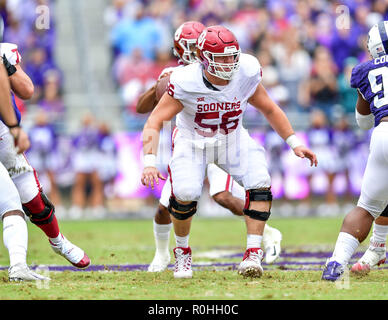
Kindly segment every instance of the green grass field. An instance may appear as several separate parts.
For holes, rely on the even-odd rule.
[[[326,218],[272,219],[269,224],[283,232],[282,248],[284,253],[274,266],[263,265],[265,272],[261,279],[251,279],[240,277],[234,267],[218,268],[210,266],[206,267],[206,263],[228,263],[237,265],[241,260],[246,244],[245,224],[242,219],[235,218],[225,219],[205,219],[197,217],[193,222],[190,242],[193,252],[193,265],[201,263],[202,267],[194,268],[194,275],[192,279],[175,280],[171,269],[159,274],[148,273],[144,271],[110,271],[109,265],[146,265],[152,260],[154,252],[154,244],[151,220],[132,220],[61,222],[60,227],[67,238],[84,249],[92,260],[93,265],[103,265],[107,267],[102,271],[62,272],[50,271],[49,275],[52,280],[46,285],[35,283],[8,283],[6,268],[0,271],[3,282],[0,288],[0,300],[21,299],[80,300],[84,299],[93,300],[105,299],[144,300],[290,300],[298,299],[311,300],[372,299],[384,300],[388,298],[388,286],[385,280],[388,274],[387,269],[382,268],[372,271],[368,276],[360,277],[350,275],[349,281],[340,285],[321,281],[321,269],[325,259],[303,259],[305,264],[293,265],[293,261],[299,262],[303,260],[287,258],[285,253],[302,252],[332,252],[343,218],[334,219]],[[32,265],[51,265],[69,266],[66,260],[52,251],[43,233],[29,222],[29,240],[28,263]],[[2,246],[0,252],[0,265],[5,267],[9,264],[7,250]],[[217,257],[210,254],[229,251],[238,255],[229,257]],[[171,248],[174,248],[174,238],[171,233]],[[364,250],[365,246],[358,250]]]

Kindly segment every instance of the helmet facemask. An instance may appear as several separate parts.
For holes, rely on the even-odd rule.
[[[178,41],[178,43],[181,47],[183,49],[183,53],[180,55],[177,51],[175,47],[174,50],[174,55],[181,59],[184,64],[190,64],[195,62],[199,60],[198,59],[196,55],[196,39],[183,39],[183,38]]]
[[[203,51],[203,57],[208,61],[207,71],[211,74],[219,78],[226,80],[231,80],[234,74],[239,68],[240,62],[239,60],[241,51],[233,46],[225,48],[224,53],[213,53],[209,51]],[[229,58],[232,57],[231,62],[220,62],[225,60],[221,58]]]

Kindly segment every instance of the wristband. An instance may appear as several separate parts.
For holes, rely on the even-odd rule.
[[[5,68],[6,68],[8,75],[9,76],[13,75],[17,70],[15,66],[11,64],[10,63],[7,59],[5,55],[5,53],[2,58],[3,58],[3,63]]]
[[[152,154],[147,154],[143,156],[145,157],[143,159],[144,167],[144,168],[149,167],[156,167],[156,155]]]
[[[13,125],[15,126],[7,127],[9,128],[9,132],[10,134],[14,139],[16,141],[18,140],[20,133],[20,128],[22,128],[18,125]],[[14,135],[12,129],[14,129],[15,128],[19,128],[19,130],[17,130],[16,135]]]
[[[292,149],[297,148],[295,147],[301,146],[303,145],[301,141],[299,139],[295,134],[292,134],[292,135],[288,137],[285,141],[290,147]]]
[[[368,130],[372,128],[373,127],[375,122],[375,118],[373,114],[372,113],[368,115],[363,115],[358,112],[357,107],[355,110],[355,115],[356,121],[359,127],[364,130]]]
[[[20,124],[17,124],[13,125],[10,126],[8,125],[6,126],[10,129],[16,128],[20,128],[21,127]]]

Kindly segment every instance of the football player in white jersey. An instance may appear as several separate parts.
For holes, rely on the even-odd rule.
[[[60,231],[57,220],[55,216],[55,207],[46,196],[43,191],[34,168],[28,162],[26,156],[22,153],[16,154],[13,142],[13,138],[4,122],[0,120],[0,161],[8,171],[10,176],[18,191],[24,212],[29,216],[31,222],[37,226],[45,233],[54,252],[64,257],[73,265],[79,268],[85,268],[90,264],[90,260],[84,251],[67,240]],[[30,99],[34,91],[34,87],[32,81],[20,66],[21,58],[17,45],[9,43],[0,43],[0,54],[3,64],[7,71],[11,89],[11,96],[13,101],[14,111],[17,116],[17,126],[20,126],[20,113],[14,100],[13,93],[23,99]]]
[[[196,40],[205,27],[202,23],[194,21],[190,21],[182,24],[176,31],[174,35],[174,54],[179,60],[179,66],[167,68],[162,71],[156,84],[140,96],[137,105],[137,113],[144,113],[151,112],[155,107],[160,99],[159,92],[165,92],[158,87],[166,88],[167,83],[171,73],[175,69],[197,62],[196,51]],[[170,232],[172,225],[170,214],[168,210],[169,200],[171,193],[171,184],[168,178],[163,188],[158,208],[153,221],[153,228],[156,246],[156,250],[153,261],[148,268],[148,272],[160,272],[165,270],[170,262],[169,243]],[[214,164],[207,165],[207,175],[210,187],[209,194],[220,205],[228,209],[234,214],[238,216],[243,216],[245,193],[244,188],[234,181],[230,175]],[[280,256],[282,235],[280,231],[271,227],[266,224],[263,235],[263,242],[266,255],[265,258],[266,263],[272,263]],[[171,137],[175,138],[176,130]]]
[[[40,275],[29,269],[27,263],[28,231],[20,199],[18,192],[7,171],[0,161],[0,214],[3,224],[3,242],[9,253],[10,266],[8,270],[9,277],[9,281],[49,280],[49,278]],[[0,116],[13,139],[13,146],[16,153],[21,153],[27,150],[30,144],[27,134],[19,127],[17,118],[12,105],[10,97],[10,87],[5,68],[1,66],[0,69]]]
[[[315,154],[303,145],[295,135],[291,125],[281,108],[270,99],[261,83],[261,68],[257,58],[247,54],[241,54],[238,42],[232,32],[222,26],[213,26],[205,29],[197,39],[197,54],[200,61],[176,70],[171,75],[167,90],[148,119],[143,131],[144,168],[141,180],[144,185],[153,187],[161,179],[165,179],[155,166],[160,131],[164,121],[169,121],[176,115],[177,132],[174,141],[174,147],[168,170],[172,189],[168,208],[173,222],[176,241],[174,278],[192,278],[191,251],[188,243],[191,221],[201,194],[207,165],[214,163],[230,174],[246,191],[246,199],[243,212],[247,228],[247,249],[238,269],[240,275],[254,277],[260,277],[264,271],[261,265],[263,254],[261,247],[264,227],[270,215],[272,196],[270,189],[271,181],[268,171],[263,147],[258,145],[242,126],[241,120],[248,103],[262,112],[272,127],[291,147],[298,157],[309,159],[312,166],[318,164]]]

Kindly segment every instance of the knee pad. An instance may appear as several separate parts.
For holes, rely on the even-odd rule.
[[[270,189],[265,189],[261,190],[257,189],[251,189],[246,191],[246,199],[245,206],[243,210],[244,214],[255,220],[266,221],[268,220],[271,213],[269,209],[269,211],[264,211],[250,210],[249,207],[251,201],[272,201],[273,197],[272,198],[272,193]]]
[[[272,198],[272,193],[270,189],[261,189],[263,190],[257,189],[249,189],[251,190],[246,190],[246,194],[245,203],[244,209],[248,209],[250,204],[250,201],[272,201],[273,197]]]
[[[170,197],[170,199],[168,209],[171,215],[172,214],[176,219],[181,220],[185,220],[189,218],[196,213],[197,207],[197,201],[193,201],[188,204],[182,204],[176,201],[175,197]]]
[[[43,192],[41,192],[33,199],[27,203],[22,205],[24,211],[29,218],[31,222],[37,225],[42,225],[50,223],[54,219],[55,208],[54,206]]]
[[[246,215],[253,219],[263,221],[267,221],[269,218],[271,213],[270,211],[266,212],[267,211],[261,211],[244,209],[243,211],[245,215]]]

